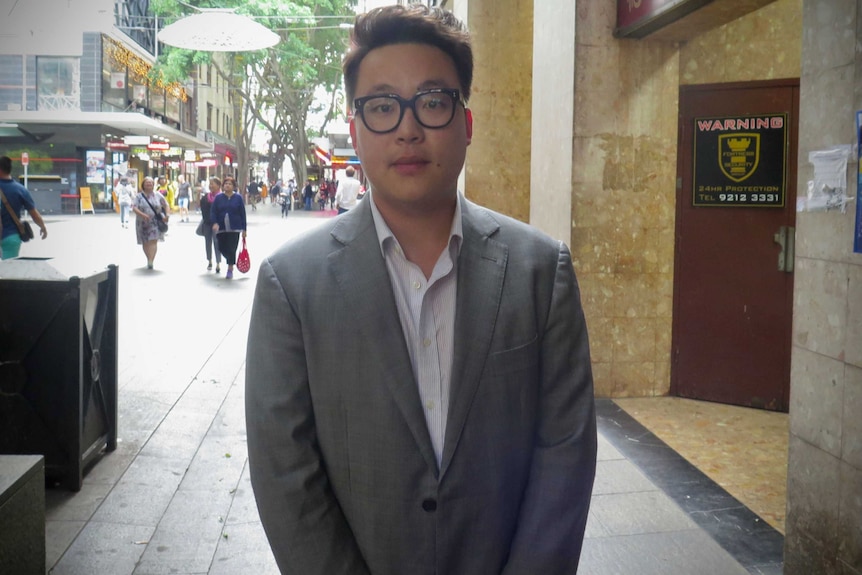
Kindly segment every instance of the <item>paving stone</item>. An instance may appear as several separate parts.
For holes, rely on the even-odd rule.
[[[658,489],[636,466],[627,460],[615,460],[598,461],[596,475],[592,495],[605,495],[617,493],[627,493],[645,491],[654,491]]]
[[[226,522],[229,526],[237,524],[260,522],[259,513],[248,473],[248,467],[246,465],[239,483],[234,493],[233,501]]]
[[[180,486],[180,490],[191,490],[210,489],[216,492],[223,492],[229,493],[235,489],[240,479],[247,457],[247,445],[244,436],[222,436],[208,435],[203,441],[193,459]]]
[[[231,503],[231,496],[229,492],[219,493],[208,489],[200,491],[179,491],[172,500],[140,560],[135,573],[159,574],[182,573],[206,573],[212,561]]]
[[[635,535],[585,539],[578,573],[592,575],[749,575],[747,571],[708,536],[699,530],[693,530],[658,533],[640,533]]]
[[[53,575],[120,575],[132,573],[153,531],[153,527],[123,524],[91,522],[91,520],[82,530],[70,547],[50,572]]]
[[[57,563],[84,527],[87,521],[58,521],[48,520],[45,525],[46,541],[46,564],[49,568]]]
[[[142,456],[137,458],[127,473],[106,498],[94,515],[92,521],[104,523],[124,524],[155,527],[159,522],[163,513],[167,508],[183,477],[187,463],[182,460],[172,460]]]
[[[675,504],[666,495],[658,491],[593,496],[591,503],[591,509],[604,527],[614,536],[675,531],[695,528],[696,524]]]
[[[79,492],[74,492],[58,488],[49,488],[45,490],[46,504],[46,520],[51,521],[85,521],[89,520],[110,491],[114,485],[99,483],[89,483],[85,482]]]
[[[220,541],[211,567],[208,575],[231,575],[244,574],[267,575],[279,575],[279,571],[262,527],[259,522],[254,522],[226,526]]]

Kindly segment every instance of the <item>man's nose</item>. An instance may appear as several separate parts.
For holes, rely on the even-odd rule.
[[[412,141],[420,139],[424,134],[424,127],[417,121],[416,114],[414,107],[407,107],[404,112],[402,119],[397,129],[397,134],[400,139]]]

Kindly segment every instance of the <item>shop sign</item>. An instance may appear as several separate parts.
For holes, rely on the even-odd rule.
[[[216,160],[211,158],[208,158],[196,163],[198,167],[213,167],[217,166],[217,162]]]
[[[787,179],[787,113],[767,115],[694,118],[694,128],[693,205],[701,207],[781,207],[785,205]]]
[[[152,151],[157,150],[165,151],[170,149],[170,144],[167,142],[151,142],[147,145],[147,149]]]
[[[123,138],[124,143],[130,146],[145,146],[149,145],[150,141],[149,136],[128,135]]]
[[[197,156],[197,152],[194,150],[186,150],[183,157],[184,161],[189,162],[194,162],[198,160]]]

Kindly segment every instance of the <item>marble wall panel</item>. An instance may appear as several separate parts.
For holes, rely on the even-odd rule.
[[[804,34],[805,49],[802,55],[802,67],[807,70],[824,70],[847,66],[853,63],[855,56],[857,16],[857,0],[821,0],[803,2],[803,19],[806,23]]]
[[[468,8],[468,21],[472,34],[475,63],[473,93],[469,102],[474,114],[474,137],[468,152],[465,181],[465,192],[467,196],[484,205],[524,221],[529,221],[530,189],[532,66],[532,2],[527,0],[500,0],[496,2],[470,2]]]
[[[855,207],[851,203],[844,214],[837,210],[818,212],[801,212],[797,214],[796,225],[796,254],[798,258],[823,259],[850,264],[862,265],[862,254],[853,254],[853,236],[855,232]]]
[[[799,348],[795,348],[792,357],[791,366],[790,425],[790,433],[837,458],[841,457],[842,445],[842,424],[844,412],[845,367],[842,362]]]
[[[848,270],[848,298],[847,327],[845,347],[845,361],[850,365],[862,368],[862,265],[849,265]]]
[[[793,462],[793,472],[788,474],[787,496],[788,503],[786,527],[788,539],[786,545],[793,543],[797,548],[809,550],[814,557],[799,558],[800,567],[815,561],[815,570],[789,569],[792,565],[785,564],[785,573],[805,574],[835,572],[829,570],[829,565],[835,565],[839,536],[838,521],[841,501],[840,460],[798,437],[791,431],[788,447],[789,461]]]
[[[802,0],[777,0],[750,14],[702,34],[681,47],[680,62],[680,84],[700,84],[799,77],[800,72]]]
[[[841,361],[845,359],[845,347],[847,328],[847,313],[848,265],[822,260],[816,260],[797,258],[795,265],[794,292],[794,311],[793,344]]]
[[[862,369],[848,365],[845,368],[845,382],[842,426],[841,459],[858,469],[862,469],[862,418],[858,415],[862,414]],[[862,489],[862,482],[859,487]]]
[[[841,466],[841,490],[838,545],[838,561],[848,566],[862,569],[862,468],[849,465],[845,462]]]

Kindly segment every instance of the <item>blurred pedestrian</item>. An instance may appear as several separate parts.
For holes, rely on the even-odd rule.
[[[47,230],[44,220],[35,206],[35,202],[26,187],[12,179],[11,175],[12,167],[12,159],[3,155],[0,159],[0,197],[0,233],[2,237],[0,244],[0,254],[3,260],[18,257],[22,241],[19,232],[19,225],[23,227],[19,216],[22,209],[26,209],[32,219],[40,228],[40,235],[43,240],[47,237]]]
[[[342,181],[338,188],[336,195],[336,203],[339,215],[355,207],[358,200],[358,195],[362,184],[354,177],[355,173],[355,168],[349,165],[346,169],[346,174],[347,178]]]
[[[212,230],[217,234],[217,241],[218,247],[225,259],[228,266],[225,278],[230,280],[233,276],[233,269],[236,262],[236,254],[240,236],[246,239],[246,213],[244,203],[241,196],[236,193],[236,180],[231,176],[226,176],[222,183],[222,193],[217,195],[213,201],[211,211]]]
[[[181,220],[181,222],[188,222],[188,211],[191,194],[191,184],[187,182],[184,175],[178,175],[177,199]]]
[[[305,186],[303,190],[303,199],[306,211],[312,211],[312,201],[314,194],[313,188],[310,180],[306,180]]]
[[[221,254],[218,247],[217,235],[214,231],[211,210],[212,205],[217,195],[221,193],[221,180],[217,177],[210,177],[208,185],[208,193],[200,195],[200,207],[203,223],[206,256],[208,261],[207,270],[212,270],[213,250],[215,253],[216,266],[215,273],[220,273]]]
[[[120,177],[117,193],[120,210],[121,221],[121,225],[123,228],[127,228],[130,215],[135,194],[135,189],[127,176]]]
[[[134,200],[133,209],[136,215],[136,235],[138,245],[142,245],[144,253],[147,259],[147,269],[153,269],[159,241],[164,239],[164,234],[159,230],[158,223],[159,217],[167,224],[170,214],[170,210],[166,198],[155,190],[155,183],[152,177],[145,177],[142,182],[141,189]]]

